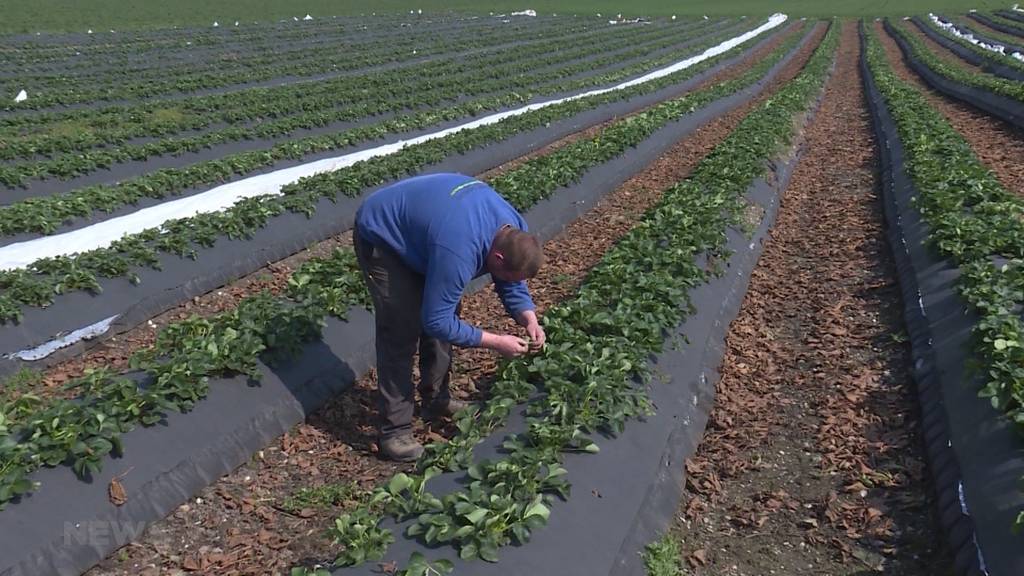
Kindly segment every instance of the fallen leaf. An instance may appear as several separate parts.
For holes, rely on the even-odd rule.
[[[110,502],[116,506],[121,506],[127,502],[127,495],[124,487],[120,481],[116,478],[113,478],[108,487],[108,493]]]

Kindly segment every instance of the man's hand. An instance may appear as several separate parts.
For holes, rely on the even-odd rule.
[[[546,335],[543,329],[537,321],[535,321],[526,326],[526,331],[530,339],[529,348],[534,351],[542,349],[546,340]]]
[[[526,353],[529,349],[528,344],[524,339],[511,335],[500,335],[484,332],[481,341],[481,346],[490,349],[494,350],[506,358],[516,357]]]
[[[517,315],[516,319],[519,324],[525,328],[527,333],[531,340],[529,345],[531,350],[539,350],[543,348],[546,340],[546,335],[543,329],[540,325],[536,314],[534,310],[525,310]]]

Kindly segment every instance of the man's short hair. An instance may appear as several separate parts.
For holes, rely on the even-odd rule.
[[[505,231],[496,238],[492,248],[502,254],[505,266],[509,272],[522,273],[529,278],[535,277],[545,260],[540,242],[536,236],[518,229],[513,228]]]

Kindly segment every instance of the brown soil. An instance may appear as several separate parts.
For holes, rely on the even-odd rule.
[[[875,160],[875,145],[864,100],[858,62],[859,46],[855,24],[845,23],[835,72],[827,85],[822,106],[806,134],[806,150],[783,197],[777,222],[756,269],[739,315],[731,326],[714,408],[699,451],[687,464],[687,489],[673,532],[681,541],[685,563],[695,576],[869,574],[939,576],[949,563],[934,547],[941,541],[933,526],[907,347],[903,342],[899,292],[883,233]]]
[[[965,103],[945,96],[929,88],[925,82],[908,67],[899,47],[880,25],[876,24],[876,32],[896,73],[904,80],[911,83],[921,91],[933,107],[946,117],[950,123],[968,142],[974,152],[988,168],[992,170],[1004,187],[1024,196],[1024,138],[1017,129]]]
[[[350,480],[367,489],[399,469],[396,465],[376,459],[374,452],[374,373],[369,373],[348,392],[337,397],[302,424],[272,444],[251,461],[209,487],[170,516],[150,527],[139,541],[120,550],[86,575],[154,575],[186,568],[221,575],[279,573],[298,563],[331,561],[331,543],[321,534],[349,502],[291,513],[280,510],[282,500],[300,488]],[[601,203],[544,246],[550,262],[529,286],[540,311],[573,294],[584,276],[610,246],[630,229],[636,220],[660,198],[662,189],[681,179],[727,135],[756,103],[750,103],[706,125],[608,196]],[[497,362],[493,354],[479,350],[458,350],[453,377],[453,392],[460,397],[477,398],[493,376]],[[464,319],[492,330],[514,330],[493,293],[489,289],[464,298]],[[793,60],[757,102],[762,102],[799,72],[824,33],[823,26],[815,32],[816,38]],[[443,439],[417,420],[417,434],[426,441]]]
[[[279,295],[286,287],[288,279],[294,270],[310,258],[327,255],[337,246],[351,246],[351,231],[319,243],[286,259],[271,264],[231,284],[181,304],[141,325],[98,344],[86,353],[55,365],[45,370],[39,388],[34,392],[42,396],[68,396],[71,392],[62,388],[65,383],[82,375],[87,369],[102,365],[117,370],[126,369],[131,355],[138,350],[151,345],[162,327],[195,315],[206,317],[235,308],[244,297],[266,290]],[[804,27],[801,23],[791,27],[740,62],[712,76],[698,86],[696,90],[740,76],[788,37]],[[522,164],[530,159],[550,154],[580,139],[592,137],[621,117],[563,138],[539,150],[483,173],[480,178],[491,178]],[[642,113],[642,109],[628,116]]]

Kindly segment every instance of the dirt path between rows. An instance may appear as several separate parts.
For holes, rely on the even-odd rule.
[[[881,40],[890,63],[900,78],[912,84],[922,92],[933,107],[946,117],[950,123],[967,141],[980,160],[994,172],[1004,187],[1024,196],[1024,136],[1014,127],[967,104],[945,96],[933,90],[914,72],[909,68],[898,45],[879,23],[875,23],[875,32]],[[935,50],[945,50],[933,43]]]
[[[261,575],[282,573],[297,563],[308,564],[332,560],[332,545],[322,534],[335,517],[351,506],[359,491],[368,489],[400,468],[374,456],[375,417],[374,378],[372,371],[349,391],[337,397],[299,426],[259,453],[254,460],[218,481],[167,518],[151,526],[139,541],[126,547],[86,574],[90,576],[111,575],[154,576],[181,569],[221,575]],[[810,43],[789,64],[759,99],[715,120],[682,141],[545,245],[548,263],[529,286],[540,311],[573,294],[587,272],[613,243],[623,236],[646,210],[658,201],[664,188],[682,178],[732,131],[749,110],[797,75],[826,31],[821,26]],[[493,377],[497,363],[494,354],[479,350],[457,350],[452,389],[456,396],[475,399],[486,395],[486,385]],[[464,319],[492,330],[513,330],[492,290],[486,290],[464,298]],[[288,510],[287,498],[308,487],[317,487],[320,494],[337,493],[327,504]],[[448,431],[427,429],[417,422],[417,433],[423,440],[437,440]],[[753,65],[749,59],[740,66]]]
[[[935,547],[941,540],[933,521],[907,346],[904,342],[898,287],[883,230],[874,145],[858,67],[859,45],[855,23],[845,23],[836,70],[827,85],[822,107],[806,133],[806,150],[783,197],[777,223],[756,268],[739,316],[731,325],[714,411],[697,455],[687,462],[687,489],[672,534],[680,540],[684,561],[695,576],[786,575],[855,575],[882,573],[889,575],[941,576],[948,562]]]

